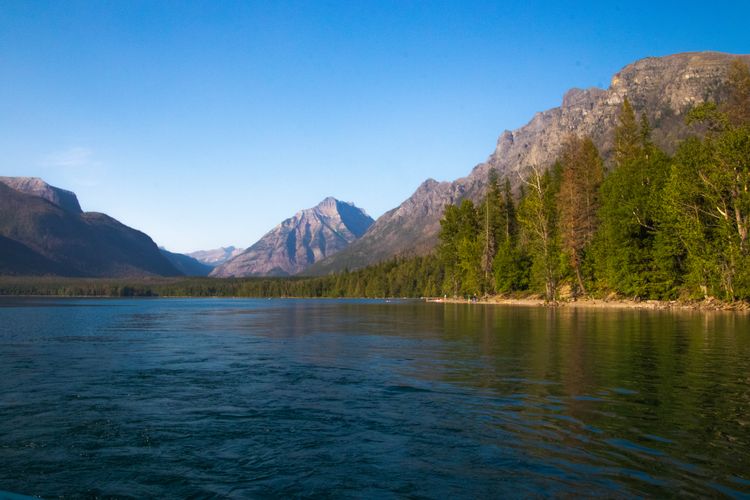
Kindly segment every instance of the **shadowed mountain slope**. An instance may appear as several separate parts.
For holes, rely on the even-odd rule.
[[[205,264],[190,256],[185,254],[175,253],[160,247],[159,249],[162,255],[181,273],[187,276],[208,276],[210,272],[214,269],[214,266]]]
[[[157,246],[146,234],[128,227],[105,214],[81,211],[77,199],[73,193],[50,186],[38,179],[20,178],[3,178],[0,187],[0,273],[9,274],[118,277],[155,275],[172,276],[181,274],[161,254]],[[19,186],[18,190],[9,186]]]

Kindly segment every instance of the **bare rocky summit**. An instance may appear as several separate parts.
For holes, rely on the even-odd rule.
[[[265,235],[257,242],[242,253],[214,269],[210,276],[219,277],[280,276],[298,274],[313,264],[340,251],[365,233],[374,220],[362,210],[351,204],[329,197],[313,208],[303,210],[281,223]]]
[[[74,192],[52,186],[48,184],[40,178],[32,177],[8,177],[0,176],[0,182],[17,191],[44,199],[64,209],[74,213],[82,213],[82,209]]]
[[[308,273],[319,274],[362,267],[399,255],[426,254],[436,246],[440,220],[445,205],[455,203],[467,197],[477,202],[483,195],[489,169],[494,167],[501,178],[507,177],[515,187],[531,166],[546,168],[552,165],[568,135],[590,136],[606,160],[612,156],[614,130],[623,100],[627,97],[638,114],[645,112],[652,126],[654,143],[671,153],[678,141],[691,133],[683,118],[691,107],[708,100],[723,101],[729,92],[726,84],[729,65],[737,56],[750,63],[750,57],[712,52],[698,52],[646,58],[627,66],[613,77],[609,88],[572,89],[565,94],[561,106],[536,114],[529,123],[514,131],[504,131],[499,138],[495,150],[484,163],[477,165],[468,176],[449,182],[426,181],[401,205],[380,217],[364,236],[339,253],[311,267]]]

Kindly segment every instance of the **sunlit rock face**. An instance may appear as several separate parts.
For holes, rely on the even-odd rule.
[[[372,218],[356,206],[329,197],[313,208],[303,210],[278,225],[241,254],[218,266],[210,275],[218,277],[277,276],[293,275],[302,272],[312,264],[338,252],[363,235],[373,222]]]
[[[40,178],[32,177],[0,177],[0,182],[8,186],[17,191],[42,198],[64,209],[74,213],[82,213],[80,205],[76,196],[73,192],[52,186],[48,184]]]

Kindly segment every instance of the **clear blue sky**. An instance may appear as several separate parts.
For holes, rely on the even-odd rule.
[[[686,51],[711,50],[750,53],[750,2],[569,2],[373,1],[205,1],[0,1],[0,175],[39,176],[53,184],[76,191],[85,210],[105,212],[149,234],[159,244],[180,252],[229,245],[247,246],[280,221],[330,195],[357,204],[375,217],[403,202],[424,179],[454,180],[488,157],[501,131],[524,125],[536,112],[558,105],[568,87],[608,86],[612,74],[636,59]]]

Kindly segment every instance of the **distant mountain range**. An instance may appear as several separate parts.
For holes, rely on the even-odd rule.
[[[197,251],[186,254],[202,263],[212,267],[212,268],[220,265],[232,258],[242,253],[245,249],[232,246],[228,246],[226,247],[222,247],[217,249]]]
[[[614,76],[609,89],[572,89],[564,95],[561,106],[536,114],[530,122],[517,130],[503,132],[487,161],[476,166],[467,176],[448,183],[427,179],[408,199],[375,221],[355,205],[330,198],[287,219],[246,250],[231,247],[195,252],[188,256],[160,250],[148,236],[101,213],[83,212],[75,193],[51,186],[38,178],[0,177],[0,274],[87,276],[211,275],[216,277],[312,275],[359,268],[400,255],[426,254],[434,249],[444,207],[467,198],[478,201],[484,194],[488,172],[492,168],[516,186],[531,166],[549,167],[557,157],[566,138],[571,135],[590,136],[607,162],[612,154],[614,129],[622,102],[627,97],[638,113],[646,113],[653,128],[652,139],[667,152],[691,132],[683,120],[688,109],[707,100],[722,101],[727,97],[727,73],[730,62],[738,56],[710,51],[643,59],[627,66]],[[750,56],[740,56],[749,63]]]
[[[247,250],[231,247],[195,252],[190,255],[175,253],[159,247],[145,234],[122,224],[105,214],[83,211],[74,192],[51,186],[39,178],[16,177],[0,177],[0,275],[48,275],[82,277],[201,276],[232,277],[295,274],[321,259],[334,254],[362,235],[374,221],[355,205],[328,198],[313,208],[301,211],[272,230]]]
[[[210,275],[216,277],[283,276],[297,274],[317,262],[340,251],[365,233],[374,221],[364,211],[349,203],[342,202],[329,196],[315,207],[303,210],[279,224],[248,249],[217,267]]]

